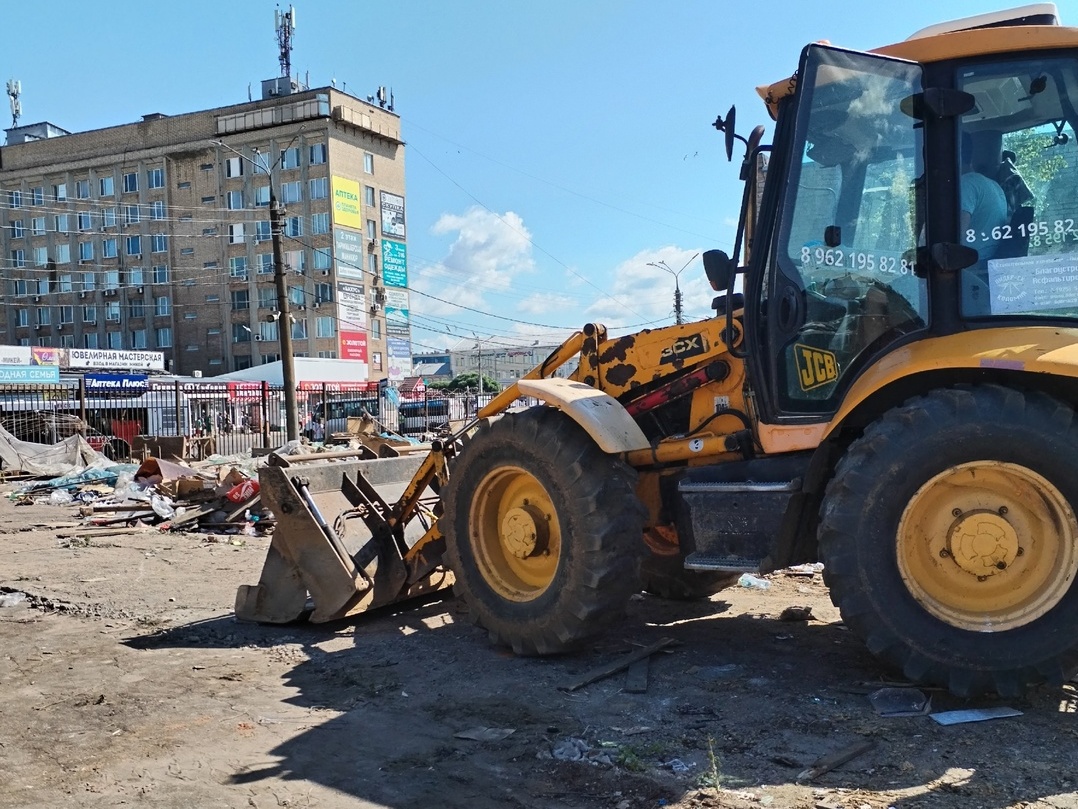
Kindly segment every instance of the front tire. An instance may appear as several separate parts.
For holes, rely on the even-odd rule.
[[[847,625],[866,642],[870,650],[915,681],[943,685],[961,697],[992,690],[1009,697],[1040,681],[1061,682],[1078,670],[1078,526],[1072,504],[1078,503],[1078,422],[1072,408],[1046,395],[986,385],[934,391],[887,412],[850,446],[827,489],[822,509],[819,539],[825,579]]]
[[[453,465],[443,496],[447,559],[456,579],[455,590],[468,604],[470,619],[487,630],[493,642],[510,646],[518,655],[549,654],[565,651],[596,635],[620,617],[631,594],[637,589],[636,560],[642,547],[644,508],[635,495],[635,472],[619,458],[603,453],[583,429],[559,411],[542,407],[481,422],[474,437],[465,444]]]

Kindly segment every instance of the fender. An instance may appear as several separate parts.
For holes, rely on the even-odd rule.
[[[1028,326],[1011,327],[973,330],[943,337],[926,339],[898,348],[867,369],[852,385],[835,416],[827,427],[830,434],[861,404],[875,392],[906,377],[912,377],[925,372],[950,369],[1000,370],[1074,378],[1078,378],[1078,330],[1071,328]]]
[[[649,442],[638,425],[619,402],[604,392],[583,383],[561,378],[545,378],[541,379],[521,379],[516,383],[521,394],[538,398],[546,404],[562,411],[580,425],[604,452],[614,454],[649,448]]]

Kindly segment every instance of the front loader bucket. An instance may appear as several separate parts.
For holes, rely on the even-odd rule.
[[[322,622],[427,593],[451,584],[451,576],[440,568],[441,542],[425,542],[421,560],[404,558],[420,538],[440,537],[430,526],[397,518],[397,501],[414,480],[426,458],[420,454],[360,461],[354,452],[298,456],[271,456],[270,463],[258,472],[262,504],[274,513],[276,525],[258,585],[239,586],[234,610],[238,619],[268,623],[286,623],[308,616],[313,622]],[[414,513],[429,516],[429,511],[418,510]]]

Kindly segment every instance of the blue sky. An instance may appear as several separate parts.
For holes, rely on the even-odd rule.
[[[360,98],[391,86],[406,146],[408,244],[414,351],[437,350],[474,335],[493,346],[519,338],[549,339],[596,319],[616,332],[672,323],[674,278],[649,262],[679,270],[688,318],[707,317],[711,298],[697,253],[715,247],[731,250],[740,201],[736,166],[726,163],[721,137],[710,124],[735,103],[741,133],[770,122],[754,88],[791,74],[804,44],[824,38],[841,47],[867,49],[898,40],[931,23],[1006,8],[1000,3],[953,0],[867,3],[862,0],[778,0],[765,4],[702,0],[665,3],[603,0],[399,0],[393,3],[299,0],[292,69],[316,88],[333,80]],[[150,112],[174,114],[246,101],[248,88],[279,73],[271,2],[186,0],[182,3],[123,0],[100,4],[52,0],[39,3],[5,3],[0,78],[22,80],[23,124],[48,120],[73,132],[131,122]],[[1065,23],[1078,25],[1078,9],[1070,0],[1059,3]]]

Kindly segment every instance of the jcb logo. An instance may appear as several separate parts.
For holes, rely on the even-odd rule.
[[[807,391],[835,381],[838,375],[838,364],[834,353],[817,348],[801,344],[795,344],[794,349],[799,380],[801,389]]]
[[[660,357],[660,363],[672,363],[705,353],[709,348],[703,334],[698,333],[681,338],[662,350]]]

